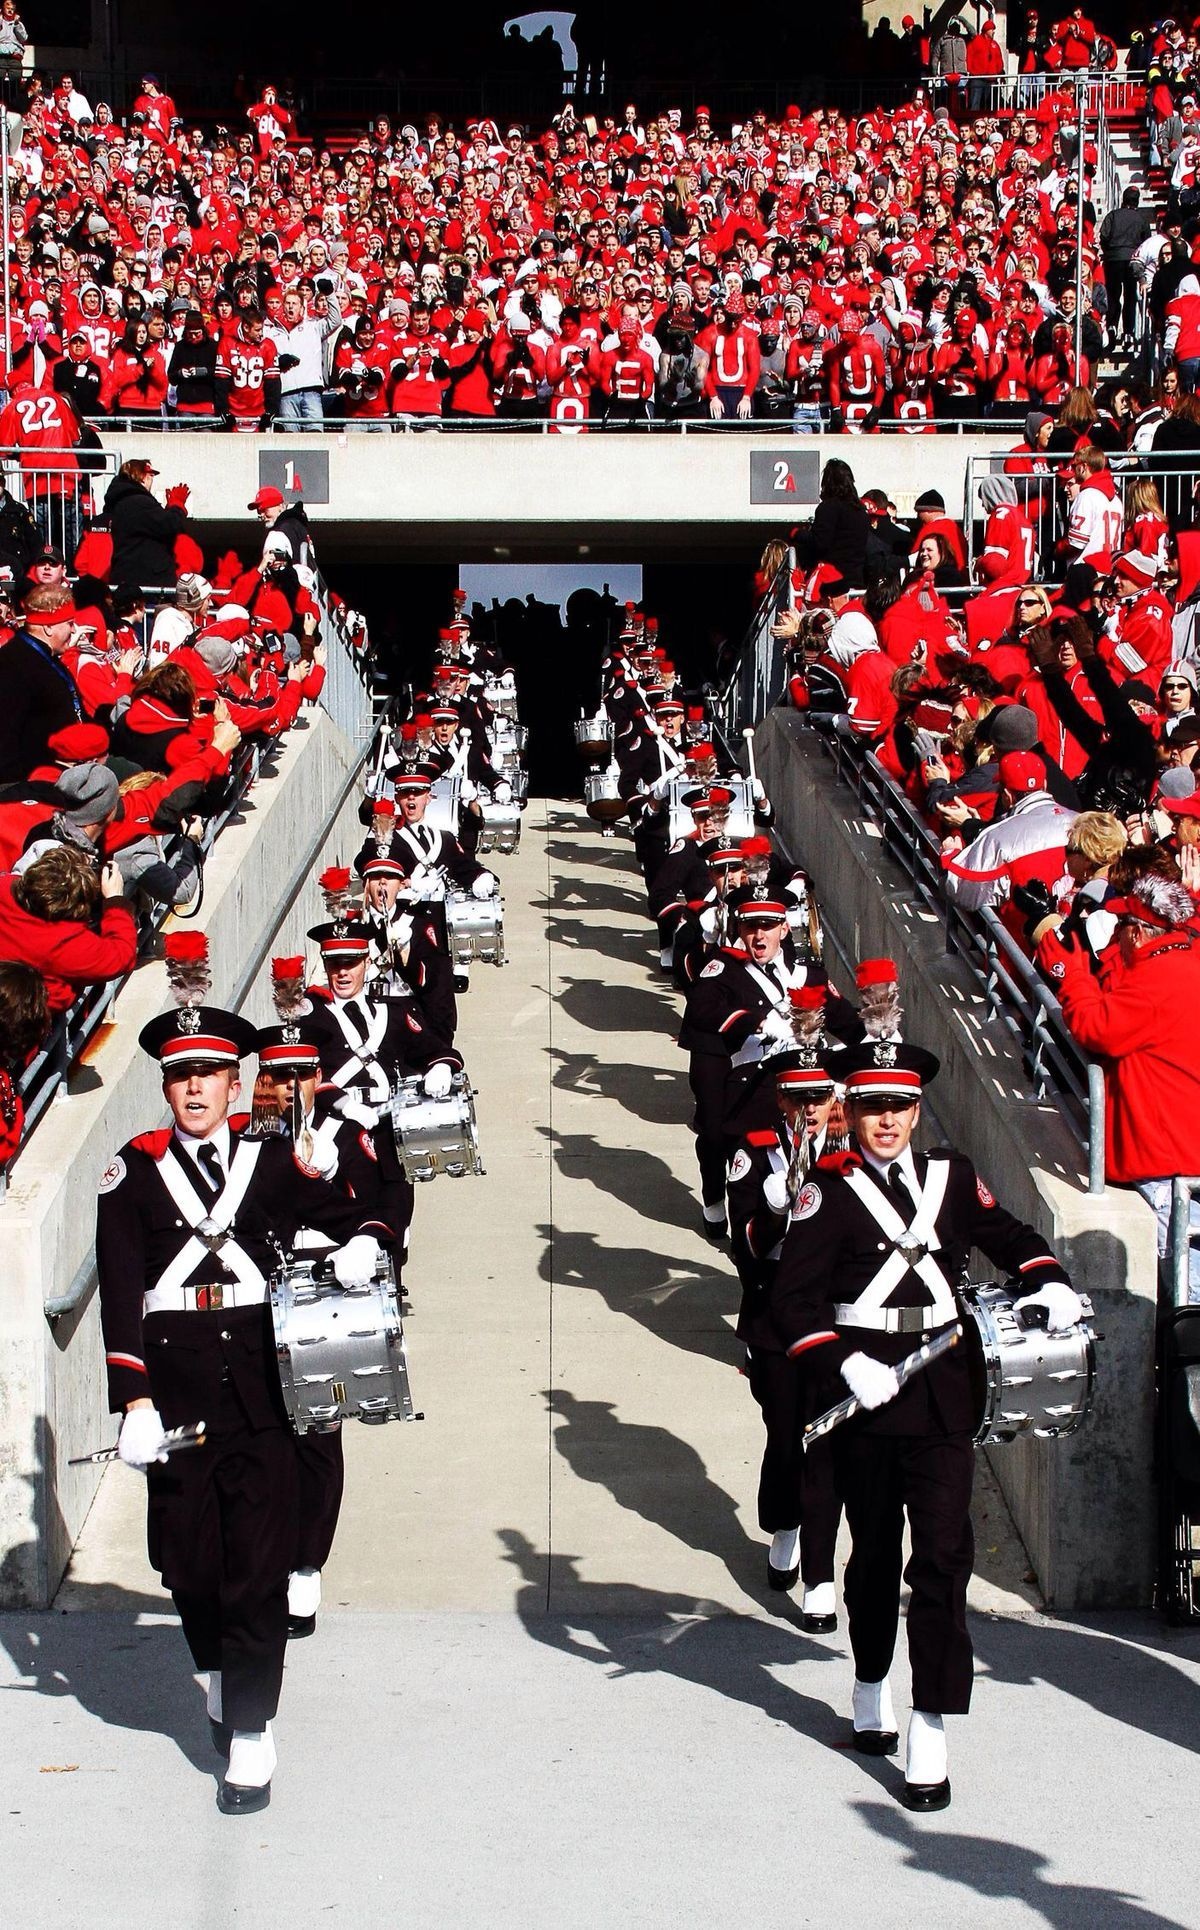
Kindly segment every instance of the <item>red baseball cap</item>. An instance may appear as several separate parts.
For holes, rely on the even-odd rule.
[[[1001,785],[1013,794],[1029,793],[1044,789],[1046,778],[1046,768],[1042,758],[1030,751],[1014,751],[1006,753],[999,759],[997,769]]]
[[[259,489],[252,501],[247,505],[248,509],[255,511],[268,508],[284,506],[285,499],[281,491],[273,487],[267,486]]]

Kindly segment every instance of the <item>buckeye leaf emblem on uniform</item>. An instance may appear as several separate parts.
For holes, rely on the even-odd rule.
[[[126,1174],[126,1167],[122,1158],[117,1155],[104,1173],[99,1183],[98,1190],[100,1194],[106,1194],[114,1190],[120,1185]]]
[[[751,1163],[749,1156],[744,1149],[739,1149],[730,1165],[728,1177],[730,1183],[735,1183],[740,1180],[750,1171]]]
[[[713,960],[705,965],[700,974],[701,978],[712,978],[721,974],[724,968],[722,960]]]
[[[808,1182],[800,1190],[791,1214],[792,1221],[802,1221],[814,1216],[820,1208],[822,1201],[822,1194],[819,1186],[814,1182]]]

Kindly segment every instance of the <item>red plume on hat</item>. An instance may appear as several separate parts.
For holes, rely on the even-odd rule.
[[[348,867],[329,867],[319,876],[318,885],[324,897],[327,915],[332,920],[343,919],[351,908],[352,896],[350,882],[352,876]]]
[[[312,1008],[305,994],[305,961],[303,955],[271,959],[272,1000],[280,1021],[286,1023],[310,1012]]]
[[[815,984],[789,988],[792,1029],[797,1045],[814,1044],[820,1039],[823,1029],[826,999],[826,991],[823,985]]]
[[[856,974],[856,985],[859,995],[859,1014],[868,1037],[875,1041],[899,1032],[902,1013],[899,996],[898,971],[895,961],[889,958],[876,958],[860,961]]]
[[[452,591],[452,602],[457,609],[461,610],[468,600],[468,592],[459,586]]]
[[[207,937],[202,932],[188,930],[169,933],[164,942],[164,955],[169,989],[174,1003],[181,1008],[203,1004],[211,988],[211,971],[209,963]]]

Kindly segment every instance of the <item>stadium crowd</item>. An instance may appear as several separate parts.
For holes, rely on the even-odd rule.
[[[179,573],[173,596],[149,616],[141,581],[175,580],[178,560],[202,563],[202,551],[182,530],[185,510],[162,511],[146,487],[147,464],[131,462],[113,482],[115,537],[92,530],[78,546],[72,583],[63,551],[41,542],[29,511],[9,497],[0,506],[8,550],[18,558],[0,588],[0,1167],[20,1143],[23,1121],[18,1077],[45,1041],[53,1017],[69,1010],[81,993],[131,972],[143,937],[172,907],[198,909],[211,826],[229,809],[245,781],[250,750],[275,744],[324,685],[326,648],[319,627],[313,552],[302,510],[285,511],[279,491],[260,491],[252,505],[263,528],[262,556],[247,569],[231,550],[210,582],[193,566]],[[121,496],[134,502],[132,524],[122,529]],[[119,574],[131,563],[147,565],[145,577]],[[153,534],[167,539],[160,559],[152,547]]]
[[[1074,89],[1051,78],[996,112],[954,81],[953,26],[926,54],[930,72],[901,106],[855,114],[796,106],[719,128],[702,104],[689,125],[674,107],[644,121],[636,104],[598,123],[566,106],[538,133],[484,119],[397,126],[381,115],[360,140],[307,143],[273,85],[245,113],[245,125],[207,130],[182,118],[164,87],[147,75],[124,124],[103,101],[92,107],[67,74],[33,86],[13,164],[13,381],[67,401],[82,421],[216,425],[247,431],[333,419],[366,429],[460,418],[548,420],[559,431],[645,420],[739,419],[862,429],[885,417],[922,424],[1059,408],[1073,387],[1093,383],[1104,351],[1133,341],[1139,288],[1156,298],[1189,253],[1177,221],[1151,224],[1136,205],[1099,221],[1091,195],[1095,153],[1085,142],[1082,350],[1075,350],[1078,108]],[[1094,32],[1077,10],[1042,43],[1068,72]],[[1155,102],[1165,107],[1191,72],[1156,73]],[[963,41],[964,75],[982,72],[974,50],[988,32]],[[1173,346],[1189,388],[1195,365],[1188,340]],[[1161,336],[1166,302],[1150,300]]]
[[[773,627],[789,658],[783,701],[823,728],[842,717],[859,745],[873,752],[939,841],[947,896],[966,911],[989,907],[1055,990],[1072,1036],[1106,1068],[1106,1171],[1110,1181],[1137,1184],[1155,1207],[1166,1252],[1171,1177],[1196,1170],[1191,1124],[1200,1091],[1200,1062],[1184,1015],[1200,992],[1200,706],[1193,606],[1200,573],[1200,529],[1169,526],[1152,481],[1138,479],[1118,498],[1104,451],[1082,437],[1071,463],[1073,497],[1055,584],[1046,587],[1021,476],[991,475],[982,484],[986,523],[974,584],[950,601],[946,585],[964,586],[965,534],[934,490],[919,496],[911,525],[899,520],[885,490],[859,491],[847,463],[827,460],[815,518],[796,530],[790,602]],[[776,582],[789,553],[780,545],[765,555],[760,581]]]

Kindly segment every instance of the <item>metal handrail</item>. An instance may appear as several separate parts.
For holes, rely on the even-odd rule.
[[[6,1194],[8,1175],[52,1101],[66,1098],[69,1073],[87,1044],[114,1015],[117,1000],[131,973],[85,991],[54,1023],[45,1041],[16,1084],[26,1113],[20,1143],[0,1173],[0,1202]],[[352,741],[369,744],[375,724],[364,734],[359,725],[362,692],[370,698],[373,713],[378,709],[371,685],[369,654],[357,649],[347,632],[339,609],[330,602],[326,584],[318,577],[315,596],[321,613],[323,634],[333,637],[336,646],[328,658],[328,699],[324,690],[318,700]],[[250,740],[240,745],[231,766],[229,787],[223,809],[206,820],[200,846],[204,859],[259,777],[272,775],[270,765],[280,745],[272,740],[260,744]],[[144,911],[139,923],[136,969],[150,953],[173,907],[162,903]],[[350,686],[342,690],[341,666],[361,694],[357,708],[353,705]],[[181,854],[182,837],[163,840],[167,858]]]
[[[1177,1309],[1186,1308],[1190,1303],[1191,1209],[1193,1203],[1200,1195],[1200,1176],[1175,1176],[1172,1183],[1167,1260],[1169,1266],[1173,1306]]]
[[[985,518],[979,491],[985,478],[1007,474],[1035,530],[1035,546],[1044,567],[1036,573],[1038,582],[1050,582],[1056,544],[1066,531],[1067,519],[1058,486],[1074,459],[1073,452],[1044,454],[1038,459],[1047,466],[1044,473],[1006,472],[1004,465],[1010,451],[967,456],[965,467],[963,521],[970,574],[978,551],[978,532]],[[1177,458],[1154,450],[1145,455],[1132,451],[1110,453],[1109,464],[1119,499],[1123,500],[1125,483],[1143,479],[1155,482],[1169,520],[1178,522],[1185,504],[1190,517],[1193,487],[1200,479],[1200,456],[1195,450],[1180,450]]]
[[[826,729],[805,720],[814,740],[831,755],[839,779],[853,790],[866,815],[880,828],[883,847],[908,875],[923,906],[942,921],[947,952],[960,958],[972,974],[992,1016],[1003,1022],[1020,1044],[1023,1065],[1037,1100],[1054,1097],[1088,1153],[1088,1191],[1103,1192],[1104,1105],[1102,1077],[1074,1041],[1058,1002],[1034,966],[991,909],[967,910],[947,894],[939,841],[874,754],[855,735],[848,719],[830,718]]]

